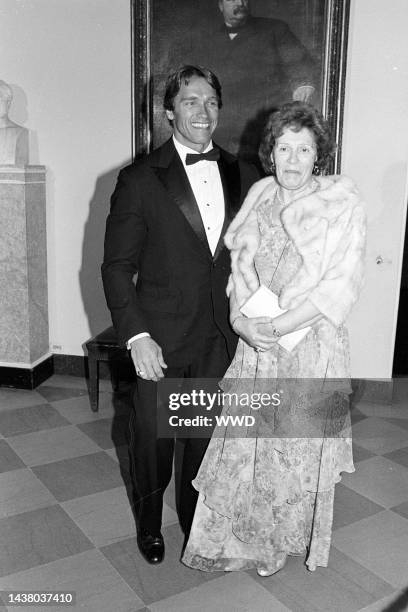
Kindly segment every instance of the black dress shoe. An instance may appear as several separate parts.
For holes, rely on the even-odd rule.
[[[141,530],[138,536],[137,540],[139,549],[142,554],[148,563],[153,564],[157,564],[162,562],[164,558],[165,550],[164,541],[162,535],[160,534],[157,536],[153,535],[145,530]]]

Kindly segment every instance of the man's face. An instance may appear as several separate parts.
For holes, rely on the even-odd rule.
[[[207,82],[203,77],[194,76],[189,79],[188,84],[183,83],[179,91],[174,100],[174,111],[166,110],[166,114],[168,118],[172,122],[174,134],[177,140],[186,146],[198,152],[203,152],[208,145],[218,122],[219,107],[216,92]]]
[[[223,15],[225,23],[230,26],[236,27],[242,24],[247,18],[249,14],[249,0],[219,0],[219,8]]]

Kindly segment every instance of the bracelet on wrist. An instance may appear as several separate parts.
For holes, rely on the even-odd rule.
[[[280,338],[282,334],[281,333],[276,327],[273,327],[272,334],[273,337],[276,338]]]

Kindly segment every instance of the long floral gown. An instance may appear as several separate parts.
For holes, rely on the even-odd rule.
[[[288,555],[305,555],[307,568],[314,571],[317,566],[327,566],[331,537],[335,483],[340,481],[342,471],[353,472],[350,421],[348,395],[351,391],[349,383],[349,348],[347,331],[344,326],[335,327],[326,317],[316,323],[290,354],[276,344],[271,351],[258,353],[240,338],[234,359],[221,384],[224,392],[279,394],[280,405],[254,410],[233,402],[224,406],[223,413],[232,415],[253,414],[256,420],[255,426],[220,426],[216,428],[197,476],[193,483],[199,494],[192,530],[182,560],[187,566],[207,571],[222,570],[227,571],[256,568],[272,572],[281,568]],[[257,208],[261,242],[254,262],[261,282],[277,294],[299,269],[301,259],[282,226],[276,206],[268,200]]]

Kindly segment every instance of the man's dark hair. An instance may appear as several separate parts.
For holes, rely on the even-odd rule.
[[[222,107],[221,85],[216,75],[208,69],[200,66],[184,65],[173,73],[167,78],[164,98],[163,103],[165,110],[174,111],[174,99],[177,95],[183,83],[187,85],[192,77],[197,76],[205,79],[210,86],[215,90],[219,108]]]

